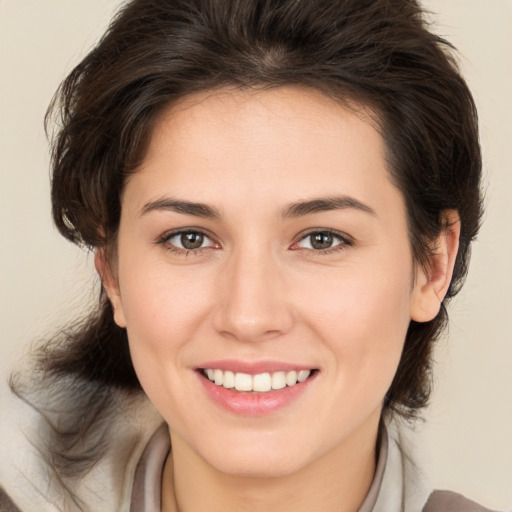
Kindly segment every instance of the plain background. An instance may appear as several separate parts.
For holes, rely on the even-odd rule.
[[[420,436],[430,455],[436,485],[456,489],[491,507],[504,510],[512,510],[512,280],[510,260],[512,253],[512,127],[512,0],[425,0],[424,5],[436,13],[432,18],[439,33],[455,43],[461,54],[461,66],[477,100],[481,121],[481,136],[484,155],[487,210],[484,227],[473,251],[472,267],[466,287],[452,305],[449,333],[441,342],[436,354],[436,377],[433,404],[426,414],[426,423],[419,426]],[[119,0],[0,0],[0,330],[0,436],[12,402],[5,381],[10,371],[34,341],[85,310],[87,302],[93,300],[97,286],[91,257],[62,240],[51,223],[49,196],[48,149],[42,125],[45,109],[57,85],[88,50],[106,25]],[[6,471],[8,462],[0,446],[0,461]]]

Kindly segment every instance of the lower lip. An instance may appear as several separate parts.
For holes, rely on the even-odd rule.
[[[306,381],[290,386],[284,388],[263,393],[257,393],[241,392],[219,386],[215,384],[198,372],[199,378],[208,396],[216,403],[228,411],[241,415],[248,416],[261,416],[270,414],[284,407],[300,397],[308,389],[310,384],[315,378],[318,372],[314,372]]]

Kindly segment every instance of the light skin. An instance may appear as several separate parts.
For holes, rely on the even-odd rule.
[[[224,90],[194,95],[167,109],[157,121],[144,162],[124,187],[116,260],[108,263],[102,250],[96,252],[96,265],[115,309],[115,322],[127,329],[134,366],[144,390],[169,425],[173,453],[165,467],[162,498],[164,511],[269,511],[356,511],[363,501],[375,472],[375,449],[383,400],[395,373],[410,320],[427,321],[436,316],[450,280],[460,232],[457,214],[445,212],[449,227],[441,233],[430,269],[415,268],[411,255],[403,197],[389,177],[383,140],[365,108],[347,108],[315,91],[292,87],[269,90]],[[264,416],[245,416],[218,406],[204,390],[198,369],[204,361],[228,360],[251,362],[279,361],[315,369],[314,378],[299,397]]]

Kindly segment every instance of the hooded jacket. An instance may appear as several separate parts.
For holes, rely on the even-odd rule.
[[[73,471],[67,471],[64,459],[62,468],[50,469],[46,448],[49,429],[58,426],[66,407],[59,408],[53,396],[52,416],[43,416],[26,402],[16,399],[12,401],[9,418],[2,422],[0,433],[3,442],[0,481],[0,512],[160,512],[160,477],[166,456],[170,448],[167,427],[148,399],[141,395],[128,395],[116,391],[104,416],[97,418],[88,435],[75,450]],[[406,425],[397,420],[388,421],[382,437],[376,474],[368,495],[358,512],[491,512],[485,508],[458,494],[448,491],[434,491],[421,464],[413,433]]]

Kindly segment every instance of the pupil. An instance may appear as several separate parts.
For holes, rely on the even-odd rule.
[[[203,243],[204,239],[204,235],[200,233],[187,233],[181,235],[181,242],[182,246],[186,249],[197,249],[201,247]]]
[[[317,233],[311,236],[311,244],[313,248],[318,249],[326,249],[331,247],[333,242],[333,236],[329,233]]]

